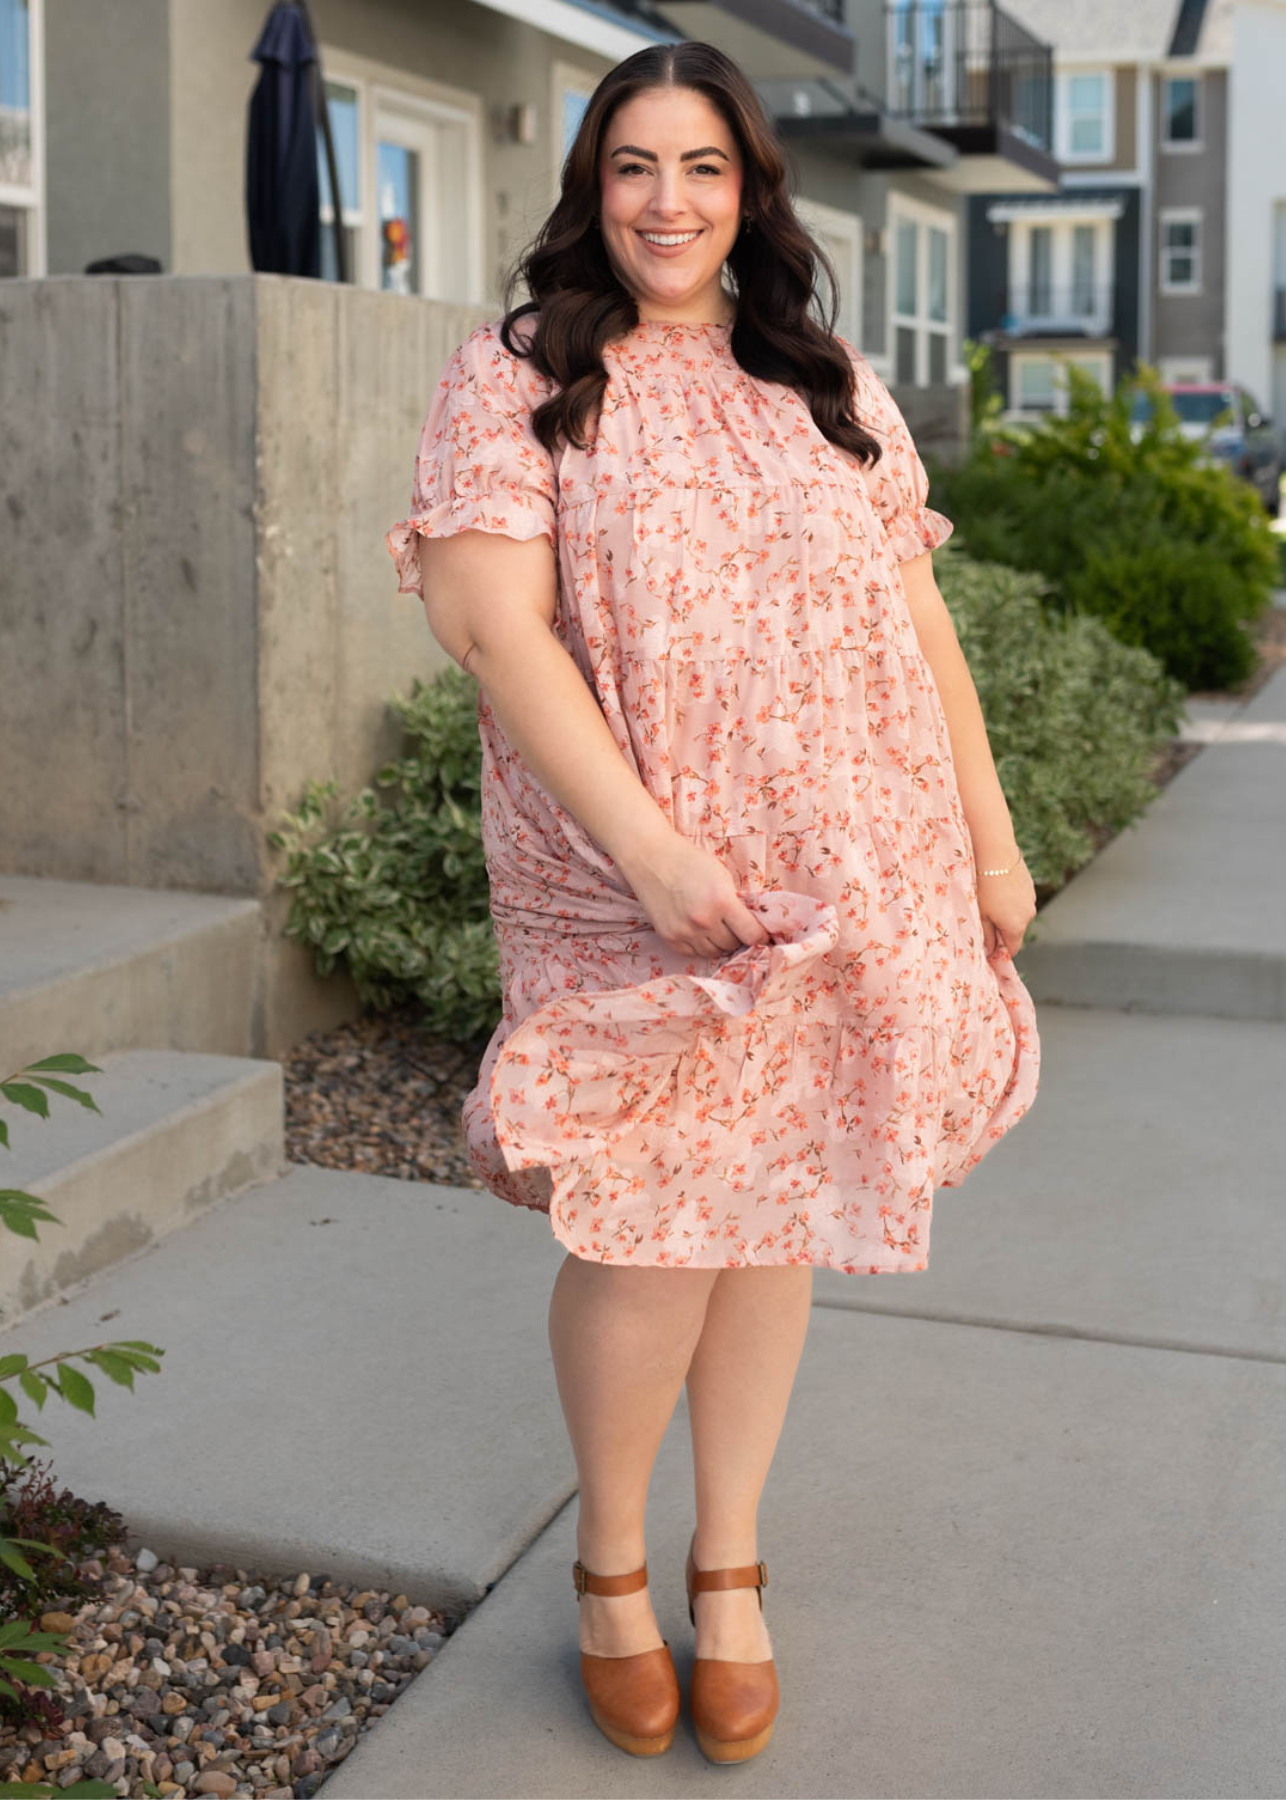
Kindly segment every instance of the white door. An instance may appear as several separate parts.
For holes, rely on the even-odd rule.
[[[373,113],[373,212],[376,228],[371,248],[370,285],[389,291],[449,301],[474,302],[482,297],[481,184],[478,120],[472,111],[377,88]]]

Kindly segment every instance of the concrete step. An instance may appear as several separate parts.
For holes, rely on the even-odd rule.
[[[140,1377],[132,1394],[89,1371],[96,1388],[97,1418],[48,1405],[37,1426],[50,1441],[60,1482],[122,1510],[131,1539],[185,1563],[219,1559],[271,1573],[321,1572],[406,1594],[416,1603],[462,1610],[479,1599],[575,1490],[575,1467],[561,1418],[545,1330],[549,1291],[564,1254],[543,1215],[514,1209],[489,1194],[297,1165],[283,1176],[204,1209],[191,1223],[0,1333],[0,1356],[21,1350],[34,1359],[115,1336],[147,1339],[165,1350],[160,1374]]]
[[[90,1058],[103,1073],[60,1077],[94,1096],[102,1116],[68,1097],[50,1093],[50,1115],[46,1120],[16,1106],[4,1105],[11,1149],[0,1153],[0,1178],[5,1186],[31,1192],[47,1202],[60,1222],[40,1222],[36,1242],[0,1229],[0,1316],[6,1324],[193,1220],[214,1201],[278,1174],[284,1167],[282,1067],[278,1062],[160,1049],[104,1052]]]
[[[1248,702],[1229,713],[1207,710],[1193,719],[1194,732],[1205,733],[1205,748],[1169,781],[1145,814],[1113,840],[1036,914],[1015,963],[1036,1002],[1286,1022],[1286,671],[1283,667]]]
[[[0,1059],[3,1076],[57,1051],[74,1050],[96,1061],[100,1052],[137,1047],[195,1050],[237,1057],[255,1053],[261,908],[257,899],[0,874]]]

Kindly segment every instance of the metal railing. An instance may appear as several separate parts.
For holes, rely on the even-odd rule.
[[[1053,97],[1052,49],[991,0],[891,0],[886,4],[888,59],[887,105],[891,114],[934,129],[955,126],[1000,125],[1047,153],[1052,147]]]
[[[1039,332],[1062,331],[1101,335],[1109,329],[1114,312],[1115,288],[1111,283],[1081,282],[1062,287],[1038,279],[1009,284],[997,293],[997,308],[1003,329],[1010,332]]]

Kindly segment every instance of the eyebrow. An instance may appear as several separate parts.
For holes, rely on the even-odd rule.
[[[609,154],[613,156],[618,154],[627,153],[640,157],[655,163],[658,159],[655,153],[632,145],[622,145],[615,148]],[[716,146],[707,146],[683,153],[680,160],[685,161],[693,158],[711,155],[717,155],[729,160],[725,151]]]

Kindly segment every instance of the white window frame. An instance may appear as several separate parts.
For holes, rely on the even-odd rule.
[[[26,214],[24,239],[26,260],[23,277],[43,277],[47,272],[47,186],[45,100],[44,0],[30,0],[28,16],[28,50],[30,77],[28,100],[31,142],[31,183],[0,183],[0,204]]]
[[[1157,249],[1158,263],[1158,291],[1166,295],[1200,295],[1203,291],[1203,257],[1204,209],[1197,207],[1167,207],[1159,209]],[[1180,250],[1179,254],[1191,254],[1194,272],[1191,282],[1174,282],[1168,277],[1168,251],[1165,241],[1165,230],[1168,223],[1189,223],[1195,225],[1194,244],[1190,252]]]
[[[1115,248],[1114,219],[1088,211],[1081,216],[1071,210],[1015,216],[1009,223],[1009,293],[1014,296],[1029,288],[1031,230],[1035,227],[1046,227],[1052,230],[1051,287],[1055,296],[1069,295],[1067,308],[1042,315],[1028,309],[1016,315],[1016,330],[1051,329],[1058,326],[1080,329],[1092,336],[1106,335],[1111,325],[1111,298],[1115,284],[1114,254]],[[1095,231],[1095,310],[1087,315],[1072,315],[1070,308],[1070,296],[1073,285],[1073,252],[1075,227],[1088,226]]]
[[[1112,382],[1112,356],[1109,350],[1083,350],[1075,348],[1042,349],[1012,350],[1009,360],[1009,417],[1017,419],[1030,419],[1048,416],[1065,416],[1068,409],[1068,385],[1064,365],[1070,363],[1078,366],[1097,369],[1104,392],[1110,394]],[[1022,368],[1037,362],[1051,362],[1054,367],[1054,405],[1052,409],[1024,407],[1020,404],[1020,384]]]
[[[1115,68],[1108,66],[1060,67],[1056,80],[1056,145],[1055,154],[1060,162],[1073,165],[1096,164],[1110,164],[1115,156]],[[1072,144],[1070,92],[1073,78],[1096,76],[1103,80],[1104,102],[1102,111],[1103,131],[1103,148],[1089,152],[1073,150]]]
[[[566,152],[562,137],[564,97],[569,93],[589,100],[602,77],[581,66],[555,59],[551,66],[550,107],[550,145],[551,167],[549,189],[549,203],[551,210],[561,191],[561,171]]]
[[[915,375],[912,386],[929,386],[929,338],[935,334],[946,337],[946,381],[953,382],[958,311],[957,215],[894,190],[888,195],[886,291],[886,340],[890,365],[896,371],[896,334],[899,327],[916,330]],[[917,310],[914,315],[900,313],[897,308],[897,226],[901,219],[916,226]],[[943,230],[947,238],[946,321],[928,318],[928,228]]]
[[[425,188],[420,194],[421,216],[418,225],[427,256],[430,226],[438,230],[451,251],[440,260],[455,278],[450,292],[430,292],[421,296],[459,304],[482,304],[485,298],[482,157],[483,105],[480,95],[411,76],[400,86],[388,82],[386,65],[322,43],[319,47],[326,80],[354,91],[357,96],[359,209],[345,209],[345,222],[357,227],[357,246],[351,284],[381,292],[381,244],[377,146],[387,120],[390,135],[395,135],[398,124],[434,130],[441,134],[441,162],[450,166],[451,177],[434,196]],[[323,230],[330,230],[331,207],[322,206]],[[444,192],[448,201],[445,217],[438,208]],[[434,260],[428,255],[421,270],[430,271]]]
[[[1176,385],[1212,383],[1215,379],[1213,371],[1213,357],[1206,355],[1196,356],[1173,356],[1160,358],[1158,362],[1158,372],[1163,383]]]
[[[822,244],[835,266],[840,285],[836,330],[859,350],[862,343],[863,258],[864,232],[861,215],[804,197],[797,197],[795,207],[801,222]]]
[[[1190,153],[1202,151],[1205,116],[1205,89],[1202,70],[1196,68],[1163,70],[1160,77],[1161,85],[1158,127],[1159,148],[1166,153]],[[1175,140],[1166,136],[1169,113],[1167,102],[1167,88],[1170,83],[1177,80],[1192,81],[1194,88],[1194,102],[1196,117],[1196,137],[1192,140]]]

